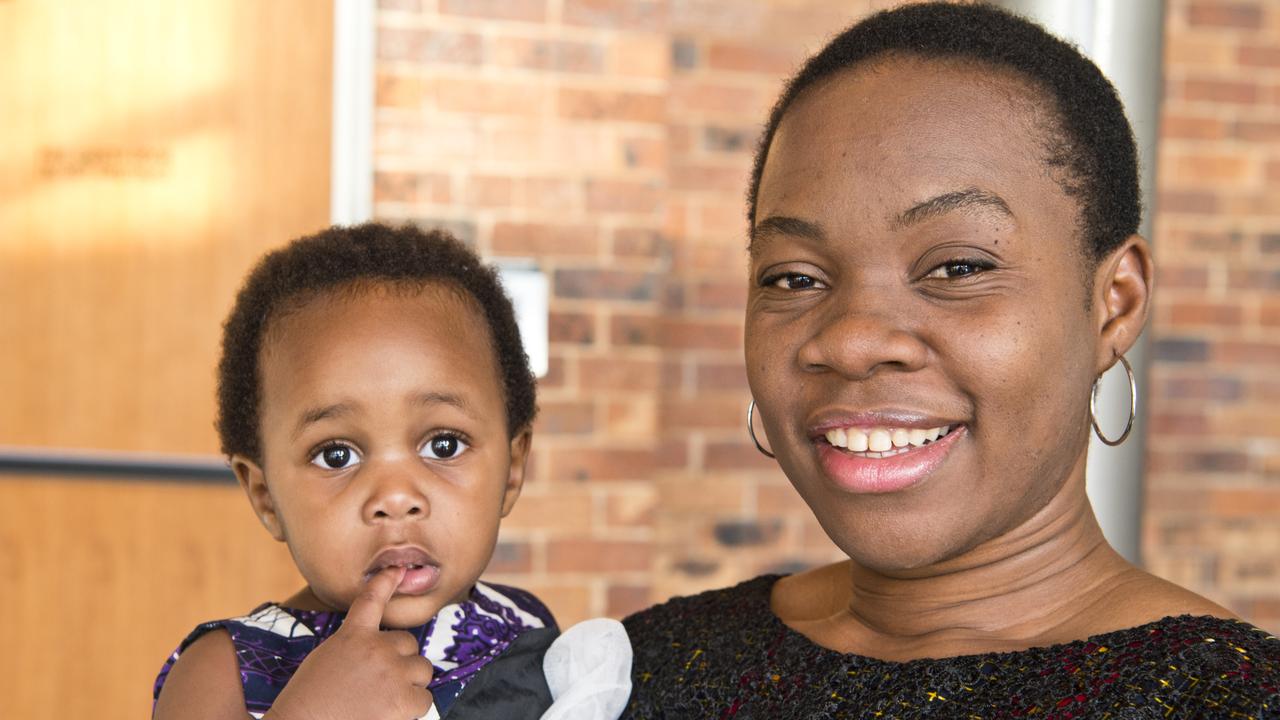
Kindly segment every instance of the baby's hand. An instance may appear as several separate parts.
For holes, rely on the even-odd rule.
[[[426,687],[432,677],[433,668],[430,662],[421,656],[416,638],[404,631],[381,631],[379,627],[387,604],[404,575],[404,568],[388,568],[372,576],[352,605],[342,626],[307,656],[265,717],[275,720],[403,720],[425,716],[434,701]]]

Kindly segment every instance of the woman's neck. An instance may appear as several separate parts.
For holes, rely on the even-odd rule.
[[[801,612],[791,618],[780,612],[784,622],[821,645],[837,650],[899,660],[1016,650],[1077,639],[1134,624],[1124,608],[1113,601],[1115,590],[1146,576],[1124,560],[1106,543],[1080,481],[1063,489],[1040,512],[1012,530],[946,562],[908,572],[881,572],[850,562],[828,568],[813,576],[807,591],[817,590],[827,609],[813,614]]]

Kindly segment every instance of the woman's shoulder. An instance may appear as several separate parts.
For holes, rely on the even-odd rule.
[[[650,638],[672,636],[693,637],[711,632],[716,635],[723,635],[734,626],[759,626],[762,619],[773,617],[769,604],[770,592],[780,576],[774,575],[763,575],[741,582],[735,586],[705,591],[691,596],[679,596],[624,618],[623,622],[634,645],[650,644]]]

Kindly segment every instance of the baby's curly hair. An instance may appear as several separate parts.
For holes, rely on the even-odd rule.
[[[273,319],[315,295],[367,282],[418,285],[442,282],[474,298],[486,319],[502,381],[510,436],[529,426],[536,414],[535,381],[522,344],[511,301],[504,292],[495,270],[482,262],[475,253],[447,232],[369,223],[350,227],[334,227],[300,239],[263,257],[248,276],[223,327],[222,355],[218,368],[218,412],[216,426],[224,455],[240,454],[261,463],[260,418],[261,379],[259,365],[263,340]]]
[[[1049,139],[1045,161],[1067,194],[1077,199],[1081,209],[1080,228],[1087,256],[1096,262],[1121,245],[1127,237],[1137,232],[1141,216],[1137,153],[1132,131],[1114,87],[1093,63],[1072,46],[1032,22],[1004,10],[985,4],[921,3],[875,13],[841,33],[807,61],[788,82],[772,110],[756,152],[748,193],[748,224],[754,228],[760,181],[774,135],[787,110],[802,93],[822,80],[859,65],[895,55],[944,60],[967,60],[1013,71],[1043,93],[1056,127],[1046,128]]]

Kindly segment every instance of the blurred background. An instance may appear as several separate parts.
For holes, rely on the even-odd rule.
[[[219,327],[242,276],[261,252],[334,221],[383,220],[449,228],[489,258],[527,258],[548,287],[547,356],[529,485],[504,530],[488,577],[537,592],[565,625],[596,614],[617,617],[671,596],[825,562],[839,556],[774,465],[756,452],[742,428],[748,393],[740,354],[746,270],[744,192],[751,151],[782,79],[834,32],[889,2],[805,0],[183,0],[0,0],[0,464],[0,718],[146,716],[156,670],[196,622],[240,614],[301,584],[284,547],[269,540],[219,459],[211,420]],[[1122,86],[1144,148],[1159,287],[1142,363],[1143,424],[1123,455],[1095,454],[1090,484],[1116,544],[1155,573],[1200,592],[1269,630],[1280,631],[1280,3],[1263,0],[1170,0],[1166,3],[1095,0],[1055,20],[1053,2],[1008,2],[1078,40]]]

